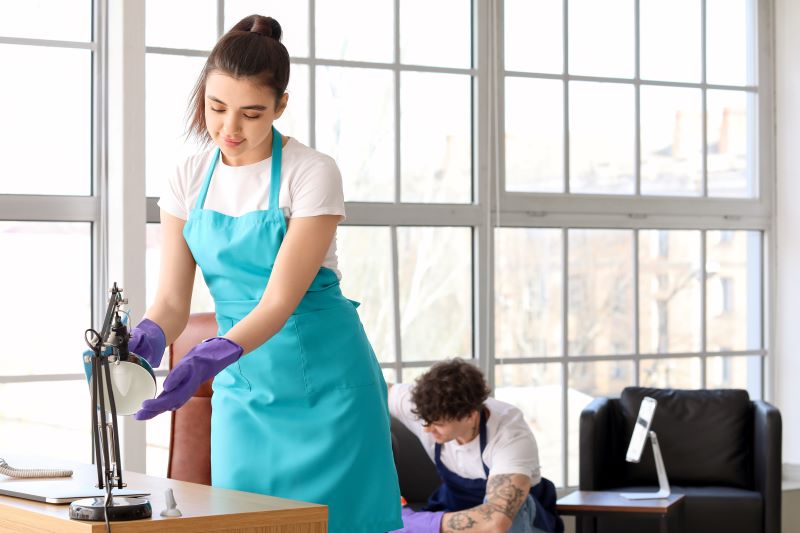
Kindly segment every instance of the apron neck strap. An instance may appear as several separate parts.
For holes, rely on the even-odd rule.
[[[484,471],[488,478],[489,473],[489,469],[483,460],[483,453],[486,447],[487,441],[487,429],[486,412],[486,408],[482,405],[480,412],[480,429],[479,427],[480,435],[479,434],[480,442],[480,448],[481,460]]]
[[[273,125],[272,130],[273,135],[271,172],[270,191],[268,210],[279,210],[280,176],[281,171],[282,149],[282,136]]]
[[[209,166],[202,186],[195,205],[195,209],[202,209],[206,198],[212,175],[220,157],[221,150],[217,148],[212,158],[212,160]]]

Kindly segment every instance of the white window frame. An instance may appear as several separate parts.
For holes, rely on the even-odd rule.
[[[757,55],[758,75],[757,158],[759,197],[751,200],[731,199],[558,194],[508,193],[503,186],[503,0],[473,0],[473,67],[467,70],[399,65],[399,33],[395,31],[395,62],[390,64],[314,59],[314,0],[309,0],[310,58],[294,58],[297,64],[381,68],[395,72],[396,194],[394,203],[348,202],[348,225],[390,226],[393,243],[393,269],[397,272],[396,228],[404,226],[460,226],[473,228],[473,355],[493,384],[495,365],[505,363],[559,362],[563,365],[562,384],[568,379],[567,364],[577,361],[634,360],[638,380],[638,356],[591,357],[564,356],[543,358],[501,359],[494,358],[494,232],[496,227],[534,227],[561,228],[566,242],[568,228],[703,229],[703,250],[706,230],[757,230],[763,232],[762,301],[761,329],[765,347],[752,354],[762,356],[761,389],[768,399],[772,393],[772,377],[763,370],[774,334],[771,323],[774,295],[774,249],[772,233],[774,183],[773,88],[772,0],[758,1]],[[125,2],[122,14],[108,18],[108,0],[95,0],[94,40],[91,44],[33,39],[0,38],[0,43],[83,47],[93,49],[93,185],[91,197],[73,197],[22,195],[0,195],[0,220],[84,221],[93,223],[93,321],[100,315],[114,262],[122,263],[123,277],[132,280],[126,289],[132,301],[144,301],[144,223],[160,221],[156,198],[146,198],[146,210],[140,199],[144,197],[144,73],[145,52],[203,56],[208,52],[144,47],[144,2]],[[468,73],[473,76],[473,204],[412,204],[400,202],[399,73],[408,71]],[[124,449],[127,468],[144,471],[145,426],[125,420]],[[404,368],[427,366],[430,362],[406,362],[401,359],[397,278],[394,274],[396,359],[382,366],[395,369],[400,380]],[[133,49],[114,52],[118,77],[109,78],[108,34],[123,36]],[[0,382],[34,382],[61,379],[84,379],[82,373],[47,376],[0,376]],[[569,480],[566,463],[568,458],[566,390],[563,386],[563,480]],[[310,144],[315,142],[314,68],[310,70]],[[118,148],[127,140],[129,148],[108,161],[108,148]],[[218,0],[217,29],[222,32],[223,0]],[[399,27],[399,0],[394,0],[395,30]],[[114,224],[112,219],[117,212],[134,214]],[[647,359],[674,358],[676,354],[646,355]],[[567,80],[596,78],[558,75],[553,78]],[[126,243],[125,250],[114,252],[116,239]],[[108,87],[114,80],[131,83],[116,86],[109,95]],[[115,128],[107,127],[113,111],[118,122]],[[119,109],[111,109],[108,101],[119,98]],[[702,83],[691,87],[723,88]],[[714,355],[691,353],[687,357]],[[141,264],[141,275],[134,273]]]

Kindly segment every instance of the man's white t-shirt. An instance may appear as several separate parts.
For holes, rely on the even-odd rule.
[[[345,213],[341,174],[334,160],[330,157],[302,144],[290,137],[282,151],[281,166],[281,185],[279,195],[279,205],[287,218],[294,218],[324,215],[339,215],[344,219]],[[240,216],[251,211],[268,209],[272,157],[255,163],[239,166],[228,166],[220,158],[215,168],[203,207],[231,216]],[[161,208],[175,217],[185,220],[194,207],[216,147],[212,147],[189,157],[178,165],[158,203]],[[335,236],[322,265],[334,271],[341,279],[336,252]]]
[[[488,408],[490,415],[487,421],[487,442],[482,458],[489,470],[489,476],[503,474],[522,474],[530,476],[532,487],[540,482],[541,476],[537,445],[533,434],[519,409],[514,406],[488,397],[484,405]],[[451,472],[468,479],[487,479],[480,457],[480,439],[476,437],[471,441],[461,445],[454,439],[442,445],[441,461]],[[412,413],[413,403],[411,396],[412,385],[407,384],[394,384],[390,389],[388,402],[391,415],[400,421],[418,437],[433,462],[435,454],[435,441],[431,435],[423,430],[422,421]]]

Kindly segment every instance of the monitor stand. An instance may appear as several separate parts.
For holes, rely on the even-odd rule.
[[[662,456],[655,431],[650,431],[649,434],[652,446],[659,485],[659,490],[655,492],[627,493],[620,493],[622,497],[633,500],[656,499],[661,499],[668,498],[671,492]]]

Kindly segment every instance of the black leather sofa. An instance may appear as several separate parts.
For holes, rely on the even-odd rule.
[[[619,399],[597,398],[582,411],[580,421],[580,490],[657,490],[657,480],[651,445],[648,441],[640,463],[626,463],[625,455],[641,400],[645,396],[654,397],[658,402],[651,428],[657,434],[672,492],[686,494],[683,522],[679,530],[687,532],[780,533],[781,513],[781,417],[778,409],[763,401],[751,401],[747,392],[742,390],[680,390],[631,387],[624,389]],[[592,520],[578,520],[578,533],[616,533],[657,531],[658,522],[628,515],[599,516],[596,532]]]
[[[412,509],[419,510],[425,506],[429,497],[441,484],[436,468],[416,436],[398,420],[392,417],[391,422],[392,441],[395,463],[398,474],[401,495],[405,498]]]

